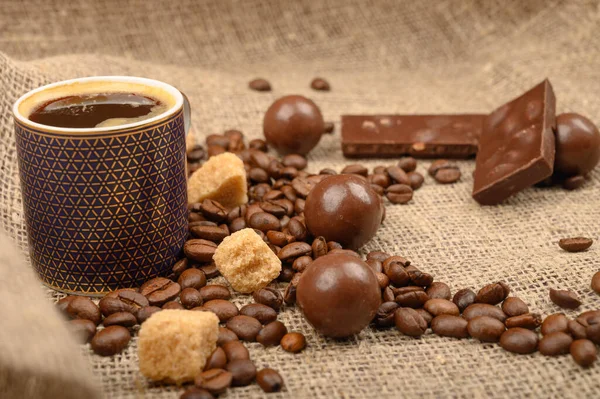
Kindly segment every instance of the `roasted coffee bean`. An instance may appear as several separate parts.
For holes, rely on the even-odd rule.
[[[596,344],[600,345],[600,318],[596,318],[592,320],[590,320],[590,325],[586,327],[586,337],[590,340]]]
[[[179,295],[181,288],[179,284],[165,278],[158,277],[144,283],[139,292],[148,299],[150,305],[160,306],[169,301],[173,300]]]
[[[571,309],[576,309],[581,305],[581,301],[578,299],[577,294],[571,291],[566,290],[562,290],[550,289],[549,293],[551,301],[558,306],[562,308]]]
[[[295,304],[296,300],[296,286],[295,286],[290,282],[286,288],[284,292],[283,298],[286,305],[291,305]]]
[[[217,243],[221,242],[228,234],[228,232],[217,226],[210,226],[202,225],[190,227],[190,232],[194,237],[198,238],[203,239]]]
[[[269,230],[266,235],[270,243],[277,246],[282,247],[294,241],[296,239],[292,236],[279,231]]]
[[[520,328],[510,328],[505,331],[500,338],[500,346],[507,351],[519,354],[529,354],[536,351],[538,344],[538,335],[533,331],[524,328]]]
[[[268,306],[276,311],[279,311],[283,303],[283,298],[281,294],[276,288],[266,287],[253,292],[253,298],[256,303]]]
[[[69,303],[76,298],[78,298],[78,296],[73,295],[69,295],[59,300],[56,304],[56,305],[59,310],[59,311],[68,316],[68,314],[66,310]]]
[[[407,175],[409,179],[409,184],[413,190],[416,190],[423,186],[424,180],[424,176],[417,172],[409,172]]]
[[[409,275],[406,271],[404,267],[398,262],[387,262],[387,261],[383,263],[383,270],[390,280],[396,287],[400,287],[405,286],[409,284],[411,280]]]
[[[227,148],[229,144],[229,139],[223,135],[215,134],[211,134],[207,136],[205,141],[208,146],[215,145],[220,146],[224,148]]]
[[[500,283],[494,283],[485,286],[479,290],[476,296],[475,301],[477,303],[486,303],[491,305],[495,305],[501,302],[505,299],[508,294]]]
[[[213,312],[219,318],[220,322],[225,322],[238,315],[239,311],[235,304],[223,299],[214,299],[208,301],[204,303],[203,308],[207,311]]]
[[[359,175],[365,177],[368,175],[368,169],[362,165],[358,164],[350,164],[352,165],[348,165],[342,169],[341,174],[352,174]]]
[[[282,159],[282,162],[284,166],[290,166],[296,168],[297,170],[301,170],[305,169],[308,163],[305,157],[301,155],[297,154],[287,154],[289,155],[285,155]]]
[[[395,296],[406,294],[406,293],[416,291],[425,292],[425,291],[422,287],[412,286],[407,286],[405,287],[393,287],[392,290]]]
[[[424,306],[427,301],[429,301],[429,298],[425,292],[421,290],[422,291],[412,291],[400,294],[396,296],[395,300],[401,307],[420,308]]]
[[[587,338],[586,327],[584,326],[576,320],[569,320],[568,325],[568,332],[572,335],[574,339],[583,339]]]
[[[189,268],[182,273],[178,279],[178,283],[182,290],[189,288],[193,288],[198,290],[205,286],[207,281],[206,276],[202,270],[195,268]]]
[[[294,242],[284,246],[281,250],[277,255],[282,262],[288,262],[298,257],[312,254],[312,247],[308,244],[304,242]],[[290,222],[290,225],[294,220],[293,218]]]
[[[120,299],[121,301],[126,303],[132,306],[135,312],[142,307],[147,306],[149,303],[146,297],[140,293],[137,289],[120,289],[107,294],[106,296]]]
[[[232,386],[246,386],[250,384],[255,379],[257,371],[255,366],[253,362],[249,360],[243,359],[231,361],[227,364],[226,369],[228,371],[232,374]]]
[[[433,318],[431,324],[432,331],[436,334],[440,336],[458,338],[465,338],[469,337],[467,327],[468,321],[460,317],[446,314],[442,314]]]
[[[209,157],[209,158],[213,156],[225,153],[227,150],[226,148],[218,145],[208,145],[207,148],[207,153]]]
[[[167,301],[162,307],[163,310],[172,309],[178,310],[182,310],[185,308],[179,302],[175,301]]]
[[[327,168],[320,170],[319,174],[322,175],[337,175],[337,172],[334,170],[330,168]]]
[[[268,174],[264,169],[258,168],[254,167],[256,168],[251,168],[249,172],[248,173],[248,177],[252,182],[257,183],[267,183],[271,180]]]
[[[272,160],[270,156],[264,152],[260,151],[252,150],[250,152],[250,162],[249,162],[252,167],[256,167],[267,171]]]
[[[206,152],[203,146],[201,145],[194,145],[186,154],[187,160],[188,162],[193,163],[198,162],[204,160],[206,156]]]
[[[599,271],[595,273],[592,278],[591,287],[593,291],[600,295],[600,271]]]
[[[584,312],[578,316],[576,320],[580,323],[586,327],[590,325],[590,321],[592,321],[598,317],[600,317],[600,310],[594,310],[592,311],[588,311]]]
[[[210,284],[212,285],[207,285],[203,287],[199,290],[203,300],[205,302],[216,299],[222,299],[227,300],[231,298],[231,295],[229,290],[226,286],[214,284]]]
[[[242,217],[240,217],[235,219],[229,224],[229,228],[231,233],[234,233],[243,229],[247,227],[245,219]]]
[[[325,122],[324,125],[324,133],[328,134],[332,134],[334,131],[335,126],[333,122]]]
[[[403,157],[398,161],[397,166],[406,172],[411,172],[415,170],[417,166],[417,162],[414,158],[410,157]]]
[[[258,333],[255,340],[264,346],[273,346],[278,345],[285,334],[287,334],[287,328],[282,322],[278,321],[274,321],[265,325]]]
[[[568,318],[564,314],[560,313],[556,313],[546,317],[541,326],[541,331],[542,335],[546,335],[555,332],[568,332]]]
[[[298,170],[296,168],[292,167],[284,167],[280,170],[280,174],[283,178],[291,180],[295,179],[299,174]]]
[[[267,324],[272,322],[276,320],[277,316],[277,312],[272,308],[266,305],[258,303],[253,303],[243,306],[240,310],[240,314],[251,317],[256,319],[263,324]]]
[[[469,306],[475,302],[476,294],[470,289],[466,288],[460,290],[456,292],[453,298],[453,302],[457,305],[460,311],[462,312]]]
[[[292,187],[295,191],[298,196],[302,198],[306,198],[316,183],[307,178],[303,177],[295,177],[292,182]]]
[[[203,300],[202,296],[198,290],[191,287],[189,287],[182,290],[180,294],[180,301],[184,308],[189,309],[203,305]]]
[[[200,206],[200,210],[205,217],[209,220],[214,222],[221,223],[227,220],[228,213],[225,207],[218,202],[210,199],[206,199],[202,201]]]
[[[139,324],[143,324],[147,319],[155,313],[156,313],[162,310],[160,307],[154,306],[145,306],[137,311],[136,316],[137,320]]]
[[[262,390],[267,393],[272,392],[279,392],[283,387],[283,380],[277,371],[273,370],[274,369],[265,368],[256,373],[256,381]]]
[[[559,246],[564,250],[568,252],[580,252],[585,250],[589,248],[593,244],[593,240],[591,238],[581,237],[575,237],[573,238],[564,238],[559,241]]]
[[[217,341],[217,345],[222,346],[226,343],[232,341],[237,341],[239,340],[236,334],[232,331],[224,327],[219,327],[219,333]]]
[[[284,266],[281,271],[278,277],[277,276],[278,281],[285,282],[290,282],[293,278],[295,274],[292,268],[288,266]]]
[[[279,219],[275,216],[269,213],[263,212],[258,212],[253,214],[250,218],[248,223],[249,227],[265,232],[272,230],[278,230],[281,228]]]
[[[382,262],[386,261],[389,257],[390,259],[390,255],[382,251],[372,251],[367,254],[366,260],[376,260]]]
[[[382,273],[376,273],[376,277],[380,288],[383,289],[389,286],[390,282],[390,280],[388,276],[386,274]]]
[[[295,259],[292,265],[292,269],[296,272],[302,273],[306,268],[312,261],[312,258],[309,256],[302,256]]]
[[[399,184],[395,184],[390,186],[386,190],[386,196],[391,203],[396,204],[406,204],[412,199],[413,195],[413,189],[409,185]]]
[[[538,349],[541,354],[545,356],[555,356],[564,354],[569,353],[569,349],[573,339],[569,334],[562,332],[554,332],[544,336],[539,342]]]
[[[374,184],[370,184],[371,189],[378,195],[381,196],[385,195],[385,189],[381,186]]]
[[[268,152],[268,147],[266,142],[262,139],[253,139],[249,141],[249,148],[252,149],[264,152]]]
[[[225,352],[221,347],[217,347],[211,354],[207,360],[205,365],[204,370],[208,370],[216,368],[221,368],[221,369],[225,367],[227,363],[227,358]]]
[[[563,180],[562,183],[562,187],[567,190],[575,190],[581,187],[585,184],[586,180],[585,176],[577,175],[575,176],[569,177]]]
[[[429,299],[424,305],[424,309],[435,317],[444,314],[453,315],[457,316],[461,314],[457,306],[452,302],[448,300],[444,299],[435,299]]]
[[[213,256],[216,250],[217,246],[216,244],[210,241],[202,239],[192,239],[185,242],[184,247],[184,252],[186,257],[191,260],[199,262],[208,262],[212,261]]]
[[[393,181],[393,184],[405,185],[410,186],[410,180],[407,175],[405,171],[401,168],[397,166],[391,166],[386,169],[386,172],[390,177]]]
[[[424,334],[428,327],[428,324],[418,312],[411,308],[398,308],[394,314],[394,322],[398,330],[405,335],[414,337],[418,337]]]
[[[468,322],[467,329],[470,336],[484,342],[498,342],[505,329],[504,323],[494,318],[486,316],[480,316],[472,319]]]
[[[224,343],[222,347],[227,357],[227,360],[230,361],[241,359],[250,359],[249,350],[238,340],[232,340]]]
[[[440,299],[451,300],[451,292],[450,287],[446,284],[442,282],[434,282],[427,288],[426,292],[430,299]]]
[[[66,313],[68,314],[71,319],[84,319],[92,321],[93,323],[97,325],[101,322],[102,318],[101,312],[99,308],[90,298],[84,297],[76,297],[68,302],[66,309]]]
[[[414,285],[422,287],[429,287],[433,282],[433,277],[431,274],[420,272],[422,271],[416,270],[410,270],[406,269],[409,275],[411,281]]]
[[[451,184],[456,182],[461,178],[461,173],[458,167],[454,166],[439,168],[433,177],[438,183],[443,184]]]
[[[570,353],[575,362],[579,365],[583,367],[589,367],[596,361],[597,357],[597,351],[596,347],[592,341],[585,339],[579,339],[572,342],[570,346]]]
[[[220,275],[220,273],[216,266],[213,261],[213,263],[211,263],[206,265],[202,265],[198,266],[199,269],[203,271],[207,279],[211,279],[216,277]]]
[[[375,325],[382,328],[386,327],[390,327],[394,325],[395,321],[394,320],[394,315],[397,309],[399,309],[399,305],[395,302],[391,302],[383,302],[379,307],[375,316],[374,321]]]
[[[371,186],[378,186],[382,188],[385,188],[391,185],[391,180],[388,176],[387,174],[377,173],[373,173],[375,174],[370,174],[367,179]]]
[[[312,244],[312,255],[313,259],[317,259],[318,257],[326,255],[328,251],[327,242],[324,237],[320,236],[316,237]]]
[[[524,314],[529,313],[529,310],[527,304],[519,298],[515,297],[506,298],[502,304],[502,309],[505,314],[509,317],[518,316]]]
[[[339,249],[343,249],[342,245],[337,242],[333,241],[329,241],[327,242],[328,248],[328,253],[334,250]]]
[[[137,324],[137,320],[135,316],[128,312],[118,312],[110,315],[103,320],[103,325],[106,327],[113,325],[118,325],[129,328],[134,326]]]
[[[227,221],[231,223],[234,220],[241,217],[244,218],[247,210],[247,205],[242,205],[231,209],[228,214]]]
[[[79,343],[84,344],[89,342],[96,333],[96,324],[90,320],[84,319],[74,319],[68,321],[68,328],[71,332],[76,338]]]
[[[312,80],[311,84],[311,88],[318,91],[329,91],[330,89],[330,85],[325,79],[316,77]]]
[[[289,222],[287,228],[289,234],[293,235],[296,239],[296,241],[302,241],[306,240],[308,233],[305,224],[298,219],[297,217],[293,217]],[[309,254],[311,252],[307,251],[305,254]],[[296,256],[301,256],[300,254]]]
[[[187,258],[183,258],[175,263],[175,264],[172,268],[172,272],[177,279],[181,274],[182,272],[188,268],[189,264],[189,262]]]
[[[510,317],[505,320],[505,324],[507,328],[515,328],[519,327],[533,330],[537,329],[542,323],[541,316],[536,313],[529,313],[521,315]]]
[[[109,316],[111,314],[121,312],[128,312],[133,313],[137,312],[136,308],[128,303],[123,301],[118,298],[106,296],[100,300],[98,305],[101,312],[105,317]],[[148,302],[146,299],[146,305]]]
[[[392,289],[388,286],[386,286],[383,291],[382,294],[382,298],[384,302],[394,302],[395,304],[395,296]]]
[[[280,341],[280,344],[283,350],[292,353],[298,353],[302,351],[306,346],[306,339],[304,335],[300,333],[296,332],[292,332],[284,335]]]
[[[415,309],[415,311],[426,321],[429,326],[433,318],[433,316],[428,312],[422,308]]]
[[[291,185],[283,185],[280,190],[285,198],[292,202],[295,202],[298,198],[296,192]]]
[[[224,392],[231,386],[232,382],[232,375],[230,372],[223,369],[211,369],[201,373],[201,374],[196,377],[194,382],[196,387],[200,388],[205,389],[212,394],[216,395],[220,394]]]
[[[121,352],[126,348],[131,338],[131,335],[128,329],[122,326],[112,325],[101,330],[95,334],[91,341],[92,350],[97,354],[101,356],[111,356]]]
[[[204,389],[196,387],[197,386],[191,386],[178,398],[181,399],[214,399],[215,397],[208,391]]]
[[[261,322],[254,318],[249,316],[243,315],[237,315],[228,320],[226,324],[226,327],[233,331],[241,340],[250,341],[250,342],[255,341],[258,333],[262,328]]]
[[[506,320],[506,316],[502,310],[498,307],[493,305],[485,304],[475,303],[468,306],[463,312],[462,317],[469,321],[474,318],[480,316],[487,316],[495,318],[503,322]]]
[[[301,214],[304,212],[305,204],[305,200],[301,198],[297,198],[294,204],[294,210],[297,214]]]
[[[275,159],[271,159],[266,169],[270,177],[274,179],[278,179],[281,178],[281,172],[284,167],[282,163]]]
[[[249,85],[249,88],[255,91],[263,92],[267,91],[271,91],[271,84],[266,80],[261,78],[257,78],[249,82],[248,87]]]
[[[383,272],[383,266],[382,262],[374,259],[370,259],[366,260],[366,262],[371,268],[374,272],[379,273]]]

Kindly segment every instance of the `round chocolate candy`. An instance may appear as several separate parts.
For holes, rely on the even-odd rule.
[[[600,159],[600,134],[597,127],[588,119],[581,115],[574,113],[563,113],[556,117],[557,130],[556,135],[556,151],[554,168],[556,176],[569,177],[577,175],[584,175],[590,172],[598,163]]]
[[[263,128],[266,141],[282,155],[294,153],[304,155],[311,151],[318,143],[325,129],[323,117],[317,105],[309,99],[299,95],[289,95],[280,98],[273,103],[264,115]]]
[[[384,206],[379,196],[375,193],[366,180],[354,175],[333,175],[326,178],[314,186],[306,198],[304,212],[307,228],[315,237],[322,236],[328,241],[334,241],[340,243],[344,248],[357,249],[370,240],[376,233],[381,223],[384,212]]]
[[[302,275],[297,287],[296,298],[298,304],[308,322],[319,332],[327,337],[342,338],[358,333],[372,321],[381,303],[381,293],[375,273],[365,262],[355,256],[337,253],[319,257],[310,264]]]

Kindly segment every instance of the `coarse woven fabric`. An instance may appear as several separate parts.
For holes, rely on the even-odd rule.
[[[340,152],[339,115],[346,113],[486,113],[548,77],[556,91],[558,112],[577,111],[600,123],[600,42],[598,38],[600,10],[597,2],[535,1],[361,1],[357,0],[239,1],[63,1],[32,0],[25,6],[21,1],[4,0],[0,12],[0,226],[22,249],[26,247],[10,111],[11,104],[27,90],[60,79],[103,74],[136,75],[164,80],[184,90],[192,102],[195,137],[201,140],[208,134],[239,127],[249,138],[261,137],[262,114],[276,97],[293,93],[309,96],[319,104],[326,119],[336,123],[335,135],[326,135],[309,157],[312,173],[329,166],[339,171],[347,163]],[[560,311],[548,298],[549,287],[575,290],[584,302],[579,311],[565,311],[570,317],[584,310],[600,308],[600,298],[589,287],[592,274],[598,270],[598,247],[574,255],[560,250],[556,242],[563,237],[582,235],[597,239],[600,226],[600,175],[596,170],[582,189],[570,193],[559,189],[527,189],[499,206],[481,207],[471,199],[473,160],[458,163],[463,174],[460,182],[447,186],[437,184],[429,177],[409,205],[387,205],[387,217],[376,238],[363,248],[404,255],[455,290],[505,280],[533,311],[546,315]],[[458,397],[596,397],[600,384],[600,366],[586,370],[576,366],[569,356],[547,358],[539,354],[523,356],[506,353],[498,345],[442,338],[429,334],[418,340],[402,336],[394,329],[380,332],[369,328],[350,340],[334,341],[315,334],[296,308],[286,309],[279,317],[291,331],[302,331],[307,337],[308,349],[296,355],[254,343],[247,345],[257,366],[277,369],[285,379],[286,391],[269,398]],[[126,352],[111,358],[95,357],[87,346],[80,350],[102,382],[106,397],[177,398],[182,388],[151,385],[138,372],[135,338]],[[255,385],[227,390],[226,398],[260,397],[265,394]],[[267,77],[275,90],[262,94],[247,89],[249,79]],[[313,92],[308,85],[314,76],[323,76],[332,84],[331,92]],[[364,160],[369,167],[392,164],[394,160]],[[430,161],[419,161],[418,170],[425,174]],[[234,298],[238,305],[251,301],[246,295]],[[39,371],[53,371],[53,364],[42,364]],[[48,291],[50,299],[60,295]]]

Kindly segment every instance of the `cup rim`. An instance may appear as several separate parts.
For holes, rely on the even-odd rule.
[[[183,107],[184,102],[182,93],[173,86],[158,80],[146,78],[130,76],[95,76],[91,77],[78,78],[60,81],[42,86],[28,92],[23,95],[14,103],[12,111],[15,118],[19,123],[42,131],[65,135],[74,134],[89,134],[119,132],[137,127],[141,127],[153,124],[174,114]],[[114,82],[135,83],[159,88],[164,90],[174,97],[175,101],[173,106],[164,112],[151,118],[126,124],[113,126],[88,128],[72,128],[58,127],[41,124],[30,120],[19,112],[19,107],[25,100],[38,93],[53,88],[76,83],[85,83],[88,82]]]

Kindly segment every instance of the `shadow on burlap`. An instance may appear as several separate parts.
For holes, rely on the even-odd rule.
[[[339,142],[340,115],[344,113],[419,113],[488,112],[548,76],[555,88],[558,112],[578,111],[600,124],[600,43],[597,39],[600,15],[597,4],[568,4],[558,1],[435,2],[361,1],[355,0],[318,2],[194,1],[166,2],[136,0],[123,5],[119,1],[65,3],[34,1],[25,11],[18,1],[3,3],[0,18],[0,225],[22,249],[25,243],[10,107],[18,96],[39,85],[65,78],[105,74],[137,75],[164,80],[184,90],[192,102],[196,139],[231,128],[239,128],[250,138],[261,137],[262,114],[275,98],[292,92],[309,96],[319,104],[326,119],[336,123],[336,134],[325,137],[309,157],[311,173],[330,166],[339,171],[348,161],[342,157]],[[387,218],[376,238],[363,249],[401,254],[456,290],[504,279],[535,313],[550,314],[560,310],[549,302],[548,287],[572,289],[584,300],[581,311],[600,307],[600,298],[588,288],[592,274],[597,270],[598,247],[577,255],[565,253],[555,244],[561,237],[583,235],[597,239],[600,226],[600,174],[594,172],[584,188],[574,192],[551,189],[528,189],[498,207],[481,207],[470,198],[474,161],[461,161],[462,181],[450,186],[438,185],[428,177],[409,205],[387,206]],[[279,316],[289,329],[306,334],[309,347],[296,356],[275,348],[264,349],[257,343],[247,345],[257,366],[278,369],[286,381],[286,392],[268,397],[594,397],[600,385],[600,365],[584,371],[568,357],[519,356],[505,352],[496,345],[427,335],[421,339],[406,338],[394,330],[378,331],[369,328],[350,340],[337,342],[316,335],[294,307]],[[135,339],[125,352],[112,358],[99,358],[85,346],[82,350],[108,397],[176,398],[182,389],[149,385],[138,372]],[[258,75],[270,80],[275,90],[269,94],[247,90],[247,82]],[[263,395],[258,386],[230,389],[224,397],[241,398]],[[310,91],[309,81],[318,74],[328,79],[333,89],[328,93]],[[392,164],[393,160],[365,160],[367,166]],[[425,175],[429,162],[422,161],[417,169]],[[240,305],[250,301],[245,296],[234,299]]]

